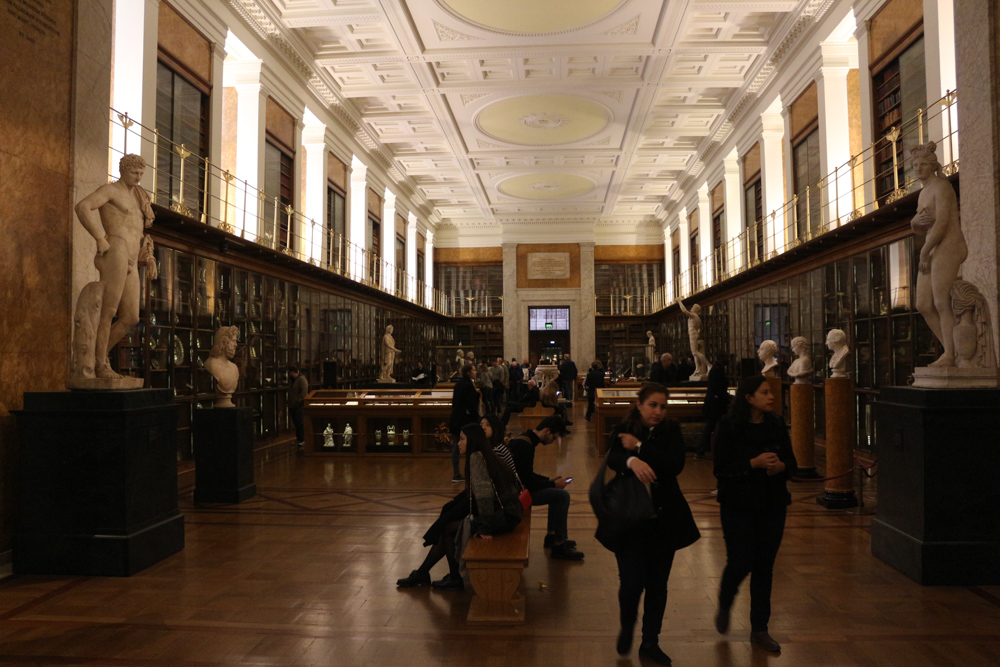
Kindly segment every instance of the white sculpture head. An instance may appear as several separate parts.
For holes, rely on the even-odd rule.
[[[799,357],[809,357],[809,349],[808,340],[803,337],[795,337],[791,342],[791,348],[794,354]]]
[[[386,334],[392,334],[394,330],[394,328],[392,325],[388,325],[385,330]]]
[[[847,337],[845,331],[838,329],[832,329],[827,336],[826,343],[828,348],[832,351],[836,352],[847,346]]]
[[[218,329],[214,336],[214,344],[209,355],[211,357],[223,357],[227,359],[232,359],[235,355],[237,346],[239,330],[237,326],[223,326]]]
[[[120,181],[130,187],[138,185],[143,175],[146,164],[145,160],[140,155],[134,154],[127,154],[120,159],[119,163]]]
[[[919,145],[911,148],[910,153],[912,165],[920,181],[925,182],[940,172],[941,165],[936,155],[936,143],[932,141],[925,144]]]
[[[773,361],[777,357],[778,349],[776,342],[772,340],[764,340],[758,350],[758,357],[763,363],[767,364]]]

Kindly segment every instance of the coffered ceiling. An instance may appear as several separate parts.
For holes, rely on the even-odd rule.
[[[595,223],[639,224],[655,220],[686,175],[700,167],[700,157],[729,130],[724,114],[762,67],[770,45],[787,33],[798,12],[818,0],[334,0],[267,0],[266,8],[308,68],[367,130],[437,224],[459,228],[567,222],[593,227]]]

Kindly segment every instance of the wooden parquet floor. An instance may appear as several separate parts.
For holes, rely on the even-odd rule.
[[[425,588],[397,590],[394,581],[419,565],[425,553],[420,537],[439,509],[458,489],[451,484],[449,458],[327,458],[292,456],[262,465],[257,471],[258,496],[240,505],[194,506],[190,493],[181,498],[188,540],[184,551],[130,578],[12,576],[0,583],[0,664],[207,667],[217,665],[339,665],[528,667],[535,665],[639,665],[636,654],[621,659],[613,650],[617,632],[617,573],[614,558],[593,539],[595,522],[586,499],[588,484],[599,466],[578,402],[573,435],[538,452],[535,467],[543,473],[573,476],[570,534],[588,556],[582,564],[552,561],[543,550],[544,508],[533,511],[531,561],[525,573],[527,625],[513,628],[467,627],[464,621],[471,593],[438,592]],[[710,462],[689,460],[681,481],[704,537],[676,557],[661,645],[678,665],[773,665],[800,666],[867,665],[1000,665],[1000,587],[921,587],[870,555],[869,516],[826,510],[814,503],[821,484],[796,484],[785,537],[776,565],[771,633],[785,648],[777,657],[750,647],[747,583],[737,599],[730,634],[721,638],[713,628],[716,592],[725,557]],[[431,574],[443,576],[443,562]]]

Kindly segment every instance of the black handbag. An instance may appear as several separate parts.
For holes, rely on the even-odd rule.
[[[605,478],[608,467],[606,459],[589,488],[589,497],[592,508],[598,520],[598,526],[595,537],[604,547],[614,552],[620,547],[622,540],[656,515],[651,496],[645,485],[632,473],[619,473],[609,482],[605,483]]]

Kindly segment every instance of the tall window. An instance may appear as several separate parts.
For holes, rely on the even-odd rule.
[[[325,246],[326,250],[325,263],[337,272],[345,268],[346,249],[344,245],[344,238],[346,230],[346,216],[345,195],[336,186],[328,183],[327,189],[326,234]]]
[[[680,284],[681,262],[681,254],[679,246],[674,246],[672,250],[672,264],[673,274],[672,276],[674,296],[676,298],[680,296]]]
[[[873,75],[875,126],[876,135],[881,141],[877,143],[876,158],[876,181],[877,195],[880,199],[885,197],[897,187],[904,187],[908,177],[915,177],[908,159],[908,151],[919,142],[918,124],[915,119],[919,109],[927,108],[924,49],[924,41],[920,36],[897,57],[888,63]],[[900,129],[900,137],[896,144],[896,173],[894,179],[892,143],[886,138],[894,128]]]
[[[712,226],[712,243],[714,259],[713,265],[714,271],[714,281],[720,281],[726,272],[727,267],[722,230],[725,224],[725,213],[724,208],[721,208],[713,213]]]
[[[744,215],[748,231],[747,247],[750,262],[764,260],[764,232],[762,192],[762,182],[759,176],[745,187],[744,201],[745,207]]]
[[[290,215],[287,208],[293,205],[292,184],[293,180],[294,158],[286,149],[268,139],[265,143],[264,193],[269,196],[265,201],[262,210],[263,219],[260,228],[265,239],[270,235],[275,248],[280,250],[290,246]],[[277,208],[273,203],[277,199]]]
[[[698,230],[691,233],[689,255],[691,259],[691,283],[692,293],[701,289],[700,268],[700,260],[698,252]]]
[[[381,220],[369,212],[368,218],[366,246],[369,250],[369,281],[376,285],[380,285],[381,271]]]
[[[397,278],[395,287],[396,293],[400,295],[405,294],[407,277],[406,270],[406,243],[403,237],[396,235],[394,252],[395,254],[395,270]]]
[[[424,304],[425,292],[423,288],[425,284],[425,277],[426,263],[424,251],[418,249],[416,260],[416,281],[417,289],[416,291],[417,303]]]
[[[204,191],[204,158],[208,152],[208,89],[200,82],[196,83],[180,75],[161,60],[157,67],[156,112],[156,125],[159,135],[157,161],[156,203],[199,219],[202,210]],[[181,144],[191,154],[186,158],[181,158]]]
[[[798,198],[796,209],[796,236],[800,239],[805,239],[822,225],[821,192],[817,185],[822,176],[821,171],[819,139],[818,127],[812,131],[793,147],[793,163],[794,191]]]

